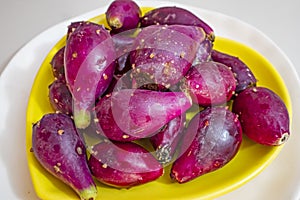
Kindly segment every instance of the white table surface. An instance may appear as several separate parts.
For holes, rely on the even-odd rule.
[[[0,32],[0,74],[17,51],[24,45],[40,33],[50,27],[60,22],[65,20],[106,5],[112,1],[105,0],[90,0],[86,1],[78,0],[44,0],[46,1],[30,0],[23,1],[19,0],[1,1],[0,12],[1,25]],[[219,12],[239,19],[259,29],[278,45],[289,58],[296,68],[298,74],[300,74],[300,53],[299,55],[300,35],[300,1],[296,0],[263,0],[265,1],[257,0],[246,1],[234,0],[195,0],[191,1],[181,0],[173,0],[172,2],[183,3],[189,5]],[[19,180],[14,176],[9,184],[14,185],[18,188],[14,188],[15,195],[6,194],[8,191],[5,186],[0,188],[0,199],[24,199],[33,200],[37,199],[33,189],[28,175],[26,180]],[[231,199],[237,194],[243,194],[246,200],[248,195],[253,199],[260,200],[264,199],[263,195],[256,196],[255,194],[247,194],[247,187],[257,184],[254,180],[233,192],[218,199]],[[281,184],[275,184],[268,186],[261,185],[262,189],[268,189],[268,192],[282,189],[280,185],[289,185],[289,183],[283,183]],[[278,200],[295,199],[294,191],[291,191],[291,195],[278,196]],[[255,179],[260,179],[260,184],[264,184],[263,179],[264,174],[262,173]],[[20,172],[28,173],[26,168]],[[0,162],[6,162],[1,159]],[[271,165],[270,167],[277,167]],[[18,168],[18,166],[13,167]]]

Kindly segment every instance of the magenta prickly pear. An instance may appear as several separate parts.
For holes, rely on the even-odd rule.
[[[109,6],[106,12],[106,19],[108,24],[111,28],[114,33],[118,33],[124,31],[136,28],[138,27],[140,18],[141,16],[141,12],[140,8],[134,1],[130,0],[114,0]]]
[[[116,116],[114,118],[114,115],[112,111],[112,100],[111,96],[113,91],[112,91],[106,95],[99,100],[94,109],[94,126],[96,130],[95,132],[100,135],[108,138],[115,141],[123,141],[123,142],[136,140],[138,137],[126,133],[120,128],[115,120]]]
[[[286,107],[284,103],[278,95],[271,90],[267,88],[263,87],[252,87],[244,90],[238,94],[234,101],[232,111],[238,114],[243,130],[244,134],[254,141],[261,144],[275,146],[284,144],[288,139],[290,134],[289,127],[289,115]]]
[[[56,80],[50,84],[49,87],[49,99],[50,103],[54,110],[68,115],[72,115],[73,111],[72,105],[73,101],[72,96],[65,82],[58,80]]]
[[[194,103],[197,103],[202,106],[208,106],[221,104],[225,103],[230,100],[235,91],[236,85],[236,81],[234,76],[230,69],[226,66],[220,63],[209,61],[211,62],[203,62],[197,65],[192,67],[186,75],[183,81],[183,85],[182,87],[186,89],[190,94],[192,98]]]
[[[191,67],[199,48],[201,42],[205,41],[205,34],[202,28],[194,26],[173,25],[168,26],[160,25],[152,25],[144,28],[138,35],[133,46],[133,51],[130,55],[130,59],[133,69],[132,74],[133,78],[136,83],[136,89],[146,84],[154,84],[161,85],[167,88],[179,82]]]
[[[113,143],[109,142],[102,142],[92,147],[91,151],[91,155],[88,161],[89,166],[93,175],[94,175],[96,179],[105,184],[116,187],[123,187],[127,188],[138,185],[143,184],[155,180],[163,175],[164,170],[162,165],[155,159],[153,155],[141,146],[135,143],[128,142],[124,143],[116,142]]]
[[[141,19],[141,27],[144,27],[152,25],[176,25],[174,24],[181,25],[198,26],[204,29],[205,33],[207,34],[207,38],[209,38],[213,42],[215,37],[213,29],[205,22],[191,12],[183,8],[177,7],[160,7],[155,9],[154,9],[145,14]]]
[[[214,171],[222,167],[234,158],[240,146],[242,139],[242,130],[237,115],[222,107],[209,107],[194,116],[190,122],[185,133],[181,147],[184,153],[173,163],[170,176],[178,182],[183,183],[187,182],[207,173]]]
[[[160,163],[165,164],[171,162],[177,149],[180,140],[182,136],[185,125],[186,118],[185,115],[180,115],[172,120],[167,124],[156,134],[150,138],[150,140],[155,150],[155,153],[157,158]]]
[[[53,74],[56,79],[60,80],[65,82],[66,81],[65,77],[64,64],[64,55],[65,47],[63,47],[57,51],[53,57],[50,63],[51,65]]]
[[[237,79],[236,93],[238,93],[249,87],[255,86],[257,81],[254,75],[248,66],[241,60],[237,57],[232,56],[228,54],[215,50],[211,51],[211,56],[212,60],[217,62],[222,63],[229,67],[235,75],[236,81]]]
[[[113,42],[109,33],[103,26],[91,22],[87,22],[79,25],[69,37],[67,41],[65,52],[65,70],[67,83],[74,99],[73,113],[76,126],[79,128],[86,128],[90,123],[90,109],[92,108],[95,101],[98,97],[102,95],[109,85],[112,79],[115,66],[116,55]]]
[[[51,113],[43,116],[38,122],[33,125],[32,132],[32,147],[34,155],[42,166],[54,176],[68,185],[84,200],[95,200],[97,195],[97,189],[88,167],[85,147],[79,135],[72,119],[67,115],[59,113]]]
[[[97,104],[95,110],[95,117],[94,121],[96,122],[97,132],[113,140],[122,141],[131,141],[140,138],[150,137],[158,131],[162,127],[173,119],[185,113],[192,105],[189,96],[188,98],[184,92],[162,92],[138,89],[124,89],[119,91],[114,92],[100,100]]]
[[[70,22],[72,23],[68,26],[66,38],[67,39],[69,38],[70,34],[72,34],[77,28],[78,27],[83,24],[85,23],[89,23],[90,22],[82,21],[78,21],[74,22]]]

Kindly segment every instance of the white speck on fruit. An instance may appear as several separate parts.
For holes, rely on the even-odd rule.
[[[82,155],[83,151],[82,153],[82,148],[81,147],[77,147],[76,150],[78,154],[78,155]]]
[[[121,137],[124,139],[130,138],[129,137],[129,136],[125,134]]]
[[[102,166],[102,168],[107,168],[107,164],[105,162]]]
[[[184,58],[185,56],[185,52],[181,52],[180,54],[180,58]]]
[[[155,54],[153,53],[151,53],[149,57],[151,58],[151,59],[155,57]]]
[[[59,167],[60,166],[54,165],[56,166],[53,166],[55,172],[57,173],[61,173],[61,171]]]
[[[60,135],[63,135],[64,134],[64,130],[61,129],[56,132]]]
[[[108,79],[108,75],[104,73],[103,72],[103,76],[104,80],[107,80]]]
[[[72,54],[72,58],[77,58],[78,55],[77,52],[75,52]]]

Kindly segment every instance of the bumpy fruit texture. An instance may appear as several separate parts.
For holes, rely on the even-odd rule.
[[[86,200],[96,199],[97,194],[97,190],[91,174],[88,167],[85,147],[75,127],[72,119],[68,115],[52,113],[44,115],[38,122],[33,125],[32,132],[32,147],[34,155],[42,166],[54,176],[68,185],[79,195],[81,199]]]
[[[121,141],[123,142],[136,140],[139,138],[135,136],[130,134],[125,133],[118,125],[115,118],[121,117],[119,116],[115,116],[114,117],[112,105],[113,107],[111,94],[117,92],[112,90],[111,92],[101,98],[97,103],[94,109],[93,116],[93,128],[95,128],[95,133],[101,136],[107,137],[108,139],[116,141]]]
[[[55,111],[63,113],[68,115],[72,115],[73,111],[72,104],[73,106],[73,102],[72,96],[65,82],[58,80],[56,80],[50,84],[49,87],[49,100],[51,105]]]
[[[218,169],[222,167],[234,158],[240,146],[242,139],[242,131],[240,123],[236,115],[230,111],[222,107],[210,107],[202,111],[196,115],[194,117],[189,124],[185,134],[181,148],[184,153],[173,163],[170,176],[178,182],[183,183],[190,181],[200,176]]]
[[[155,159],[153,155],[141,146],[137,144],[129,142],[125,143],[112,142],[102,142],[92,147],[91,155],[88,161],[89,166],[93,175],[94,175],[96,179],[105,184],[116,187],[123,187],[128,188],[155,180],[163,175],[164,170],[162,165]]]
[[[87,22],[79,25],[69,37],[67,41],[65,52],[65,70],[67,83],[74,99],[74,111],[73,111],[75,123],[78,128],[86,128],[90,123],[90,110],[97,98],[102,95],[109,85],[112,79],[115,66],[115,62],[116,56],[113,42],[109,33],[103,26],[91,22]]]
[[[182,82],[183,82],[182,87],[189,92],[193,100],[193,102],[205,107],[213,105],[223,104],[230,100],[235,91],[236,85],[236,81],[234,76],[230,69],[226,66],[220,63],[210,61],[208,62],[203,62],[197,65],[192,67],[186,75]]]
[[[215,50],[214,49],[211,53],[211,58],[212,60],[217,62],[222,63],[229,67],[235,75],[236,81],[237,79],[236,93],[238,93],[242,91],[248,87],[251,87],[256,85],[257,81],[254,75],[248,66],[241,60],[237,57],[228,54]]]
[[[83,24],[86,23],[90,23],[86,21],[74,21],[76,22],[71,22],[70,26],[69,24],[68,26],[66,38],[68,41],[68,39],[70,36],[77,28],[78,27]]]
[[[239,115],[240,122],[241,122],[244,134],[254,141],[261,144],[266,145],[281,145],[286,142],[290,134],[289,127],[289,117],[287,109],[285,105],[278,95],[269,89],[264,87],[254,87],[246,89],[239,94],[234,101],[232,111]]]
[[[139,21],[141,16],[141,12],[140,8],[134,1],[130,0],[114,0],[109,6],[106,12],[106,19],[108,24],[111,28],[113,33],[120,33],[120,32],[136,28],[139,26]]]
[[[55,79],[57,79],[61,81],[66,81],[65,77],[64,64],[64,55],[65,47],[63,47],[57,51],[53,57],[50,63],[52,68],[53,76],[54,74]]]
[[[191,67],[198,51],[200,45],[205,39],[205,34],[201,28],[194,26],[172,25],[168,26],[158,25],[152,25],[144,28],[138,35],[133,46],[134,50],[130,55],[130,62],[132,65],[133,70],[132,75],[137,87],[138,88],[146,84],[154,84],[161,85],[167,88],[179,82]]]
[[[131,141],[136,139],[149,137],[156,133],[161,128],[170,121],[186,112],[191,106],[191,100],[183,92],[161,92],[138,89],[125,89],[113,93],[101,99],[97,104],[95,110],[95,117],[94,121],[96,122],[97,132],[113,140],[120,141]]]
[[[184,114],[177,117],[172,120],[167,124],[156,134],[150,138],[150,141],[154,148],[156,157],[160,163],[165,164],[169,163],[174,159],[174,155],[179,145],[179,142],[182,137],[186,119],[185,114]]]
[[[205,22],[199,18],[191,12],[183,8],[177,7],[160,7],[152,10],[145,14],[141,19],[141,27],[144,27],[152,25],[158,25],[156,24],[163,25],[182,25],[197,26],[203,28],[203,29],[207,35],[207,39],[208,37],[213,42],[215,37],[213,29]]]

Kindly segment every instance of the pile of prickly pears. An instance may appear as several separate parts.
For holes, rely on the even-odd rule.
[[[112,187],[123,187],[128,188],[155,180],[162,176],[166,165],[171,165],[170,178],[180,183],[184,183],[220,168],[232,160],[239,150],[243,133],[254,141],[263,145],[280,145],[287,141],[289,134],[289,116],[286,106],[276,93],[267,88],[256,86],[256,78],[247,65],[237,57],[215,50],[213,46],[215,37],[213,29],[197,16],[185,9],[178,7],[162,7],[153,9],[142,16],[140,8],[133,0],[114,0],[107,9],[106,18],[109,27],[89,21],[79,21],[71,23],[68,28],[65,46],[56,53],[50,62],[55,80],[49,86],[49,100],[55,112],[46,114],[32,126],[32,149],[35,156],[42,166],[59,179],[71,187],[83,199],[94,200],[97,195],[97,188],[93,178]],[[98,141],[90,146],[84,136],[87,133]],[[187,113],[193,113],[193,117],[187,121]]]

